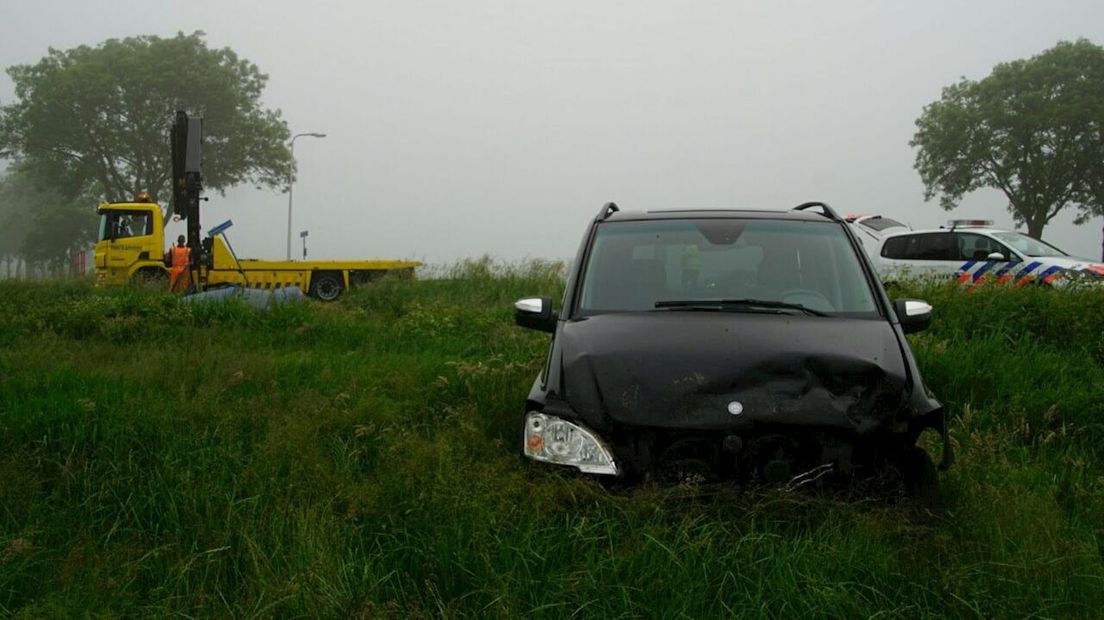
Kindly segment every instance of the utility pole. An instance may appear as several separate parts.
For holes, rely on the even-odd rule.
[[[288,216],[287,233],[286,260],[291,261],[292,220],[292,191],[293,187],[295,166],[294,147],[295,140],[300,137],[305,137],[326,138],[326,133],[309,132],[296,134],[292,137],[290,143],[290,153],[291,157],[288,170]]]

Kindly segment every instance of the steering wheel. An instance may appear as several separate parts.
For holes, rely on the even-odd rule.
[[[822,293],[817,290],[796,288],[787,290],[781,293],[780,300],[787,303],[797,303],[814,310],[823,311],[831,311],[835,310],[833,303]]]

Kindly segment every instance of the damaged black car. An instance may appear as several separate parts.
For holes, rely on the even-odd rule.
[[[932,308],[922,300],[890,300],[849,225],[824,203],[806,203],[788,211],[672,211],[626,212],[609,202],[590,224],[570,273],[561,309],[554,310],[551,298],[523,298],[514,305],[517,325],[553,334],[546,365],[532,386],[519,427],[523,455],[534,460],[632,481],[670,474],[707,479],[789,481],[809,472],[830,470],[845,475],[892,466],[899,468],[907,488],[934,486],[935,468],[929,455],[916,442],[926,428],[943,434],[942,469],[952,463],[942,406],[927,393],[905,335],[928,327]]]

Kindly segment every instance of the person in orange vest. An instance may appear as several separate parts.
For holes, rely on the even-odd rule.
[[[173,246],[166,252],[165,257],[166,265],[170,266],[169,290],[172,292],[184,292],[188,287],[189,282],[190,248],[185,246],[185,235],[179,235],[177,241],[177,245]]]

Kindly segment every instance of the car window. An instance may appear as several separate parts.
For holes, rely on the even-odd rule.
[[[601,312],[654,310],[657,301],[686,300],[751,299],[801,304],[821,312],[847,314],[876,314],[873,295],[862,271],[860,260],[841,226],[833,223],[773,220],[712,219],[708,220],[662,220],[638,222],[608,222],[600,225],[592,245],[581,288],[578,310],[584,315]]]
[[[905,260],[957,260],[958,251],[951,233],[947,232],[938,232],[896,236],[886,240],[882,250],[882,256],[887,258]]]
[[[954,233],[957,238],[958,260],[987,260],[987,257],[993,253],[1000,253],[1007,260],[1014,256],[1005,245],[987,236],[971,233]]]
[[[906,226],[900,222],[889,218],[881,217],[872,217],[858,222],[860,225],[865,226],[876,231],[883,231],[895,227],[906,228]]]

